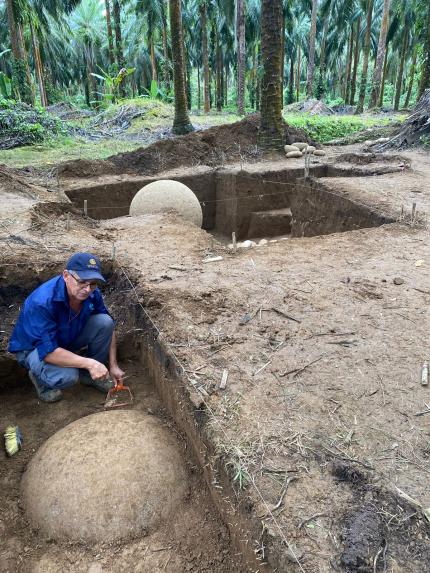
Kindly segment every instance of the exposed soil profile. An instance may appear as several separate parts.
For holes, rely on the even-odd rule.
[[[0,458],[0,573],[121,573],[180,572],[215,573],[421,573],[430,569],[429,523],[424,510],[429,506],[429,388],[420,384],[421,366],[428,353],[430,285],[429,265],[430,161],[423,153],[365,156],[360,149],[350,148],[344,156],[338,149],[303,182],[303,165],[274,160],[239,164],[199,173],[199,192],[212,193],[208,181],[219,176],[225,195],[206,216],[207,225],[226,224],[234,211],[222,208],[235,192],[237,222],[245,233],[268,233],[274,224],[281,231],[288,227],[289,237],[268,237],[260,246],[235,252],[213,235],[171,213],[133,217],[115,215],[129,183],[140,184],[133,175],[81,179],[50,192],[34,185],[33,177],[9,172],[0,181],[0,195],[8,210],[0,213],[0,429],[18,423],[25,437],[24,447],[14,458]],[[177,442],[186,467],[190,493],[164,529],[123,543],[84,544],[54,542],[29,527],[20,496],[20,478],[36,450],[53,434],[74,420],[102,410],[105,397],[90,389],[75,386],[58,405],[38,403],[33,389],[5,347],[24,297],[39,283],[60,272],[71,251],[94,251],[101,256],[108,283],[103,293],[117,324],[121,355],[138,412],[157,417]],[[81,190],[87,186],[88,208],[112,207],[112,217],[97,220],[82,214]],[[75,205],[67,203],[66,190]]]

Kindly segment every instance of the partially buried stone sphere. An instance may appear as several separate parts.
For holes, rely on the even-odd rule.
[[[200,204],[195,194],[184,184],[177,181],[165,179],[152,182],[141,189],[134,197],[130,206],[130,215],[134,216],[138,215],[165,212],[172,210],[176,211],[185,219],[201,227],[203,218]]]
[[[156,418],[133,411],[111,411],[94,414],[80,419],[68,425],[46,441],[33,458],[24,475],[22,485],[22,495],[26,511],[31,523],[49,538],[91,541],[107,541],[134,536],[152,531],[169,517],[187,493],[186,472],[174,439]]]

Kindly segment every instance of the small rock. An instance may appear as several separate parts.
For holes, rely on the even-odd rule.
[[[308,154],[313,154],[316,150],[315,146],[306,146],[308,147],[303,150],[303,151]]]
[[[375,143],[384,143],[388,142],[390,138],[386,137],[381,137],[377,139]]]
[[[326,154],[326,152],[324,150],[320,149],[316,149],[313,153],[313,155],[318,156],[325,156]]]
[[[263,239],[260,240],[258,244],[258,246],[262,246],[268,244],[268,240],[263,238]]]
[[[299,158],[303,155],[301,151],[297,150],[295,151],[291,151],[287,153],[286,152],[286,157],[289,158]]]
[[[246,240],[240,243],[237,243],[238,248],[250,248],[256,245],[256,243],[250,240]]]
[[[292,144],[292,145],[300,150],[300,151],[307,147],[308,147],[308,143],[304,142],[296,142]]]
[[[393,280],[393,283],[396,285],[400,285],[405,283],[404,279],[397,277],[396,276]]]
[[[300,151],[299,148],[293,145],[285,145],[284,148],[285,153],[287,153],[293,151]]]

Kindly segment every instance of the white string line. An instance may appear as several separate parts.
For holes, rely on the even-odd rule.
[[[163,341],[167,348],[181,368],[183,374],[191,385],[192,386],[191,380],[185,368],[172,348],[140,301],[136,288],[130,279],[123,267],[120,264],[118,265],[133,291],[135,295],[137,302],[156,331],[158,339]],[[268,513],[271,517],[286,545],[288,549],[298,565],[302,573],[306,573],[301,564],[277,520],[255,482],[254,478],[250,476],[252,485],[264,504]],[[202,401],[221,431],[229,445],[234,447],[233,441],[228,436],[209,404],[207,403],[203,394],[198,388],[195,389],[200,393]]]

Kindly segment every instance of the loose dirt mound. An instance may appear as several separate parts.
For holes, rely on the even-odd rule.
[[[319,100],[313,99],[308,99],[301,102],[293,103],[286,107],[287,111],[294,112],[305,112],[311,115],[333,115],[335,112],[323,102]]]
[[[77,160],[63,163],[58,169],[58,177],[86,177],[113,174],[132,173],[144,175],[191,165],[206,165],[221,166],[225,163],[243,160],[253,161],[262,154],[257,145],[257,137],[260,119],[259,115],[255,114],[233,124],[219,126],[173,139],[160,141],[149,146],[138,150],[113,156],[104,161]],[[303,131],[285,124],[285,140],[287,144],[296,141],[307,141],[313,144]]]

